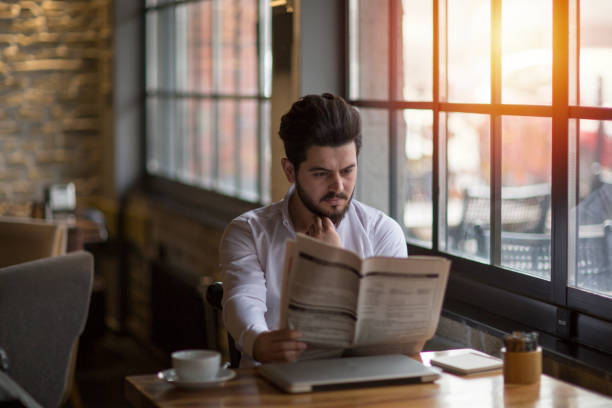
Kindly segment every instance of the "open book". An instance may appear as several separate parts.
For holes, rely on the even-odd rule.
[[[375,353],[383,346],[384,352],[418,353],[427,339],[432,338],[437,328],[451,261],[441,257],[427,256],[411,256],[407,258],[375,257],[362,259],[354,252],[330,245],[302,234],[298,234],[295,241],[289,240],[287,244],[281,305],[280,326],[293,328],[301,331],[303,335],[301,340],[316,348],[329,349],[354,349],[359,354]]]

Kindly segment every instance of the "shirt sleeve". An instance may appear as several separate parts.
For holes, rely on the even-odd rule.
[[[407,257],[408,255],[406,239],[400,225],[393,219],[384,214],[382,214],[376,221],[373,226],[374,232],[374,252],[375,256],[402,257]]]
[[[245,219],[235,219],[225,230],[220,243],[220,265],[223,277],[224,291],[222,303],[224,325],[236,342],[238,348],[252,359],[254,339],[261,333],[269,330],[265,318],[266,308],[266,278],[257,255],[257,251],[250,226]]]

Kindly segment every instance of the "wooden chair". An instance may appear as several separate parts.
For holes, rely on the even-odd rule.
[[[64,224],[29,218],[11,217],[6,217],[2,216],[0,219],[0,267],[4,267],[38,259],[61,255],[66,253],[67,245],[67,229]]]
[[[206,301],[214,310],[218,311],[222,311],[223,286],[223,282],[213,282],[207,287],[206,292]],[[241,356],[240,352],[237,348],[234,340],[228,331],[227,335],[230,358],[230,363],[232,368],[238,368]]]

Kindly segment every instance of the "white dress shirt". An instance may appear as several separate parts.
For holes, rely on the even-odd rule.
[[[225,229],[220,245],[220,264],[223,273],[224,293],[222,304],[224,324],[242,353],[241,366],[252,365],[253,345],[255,339],[261,332],[279,329],[279,309],[281,284],[287,239],[295,239],[296,233],[289,215],[288,203],[294,188],[292,187],[281,201],[247,212],[236,218]],[[352,199],[349,208],[337,229],[344,248],[354,251],[363,258],[375,256],[407,257],[407,248],[403,231],[397,222],[382,212]]]

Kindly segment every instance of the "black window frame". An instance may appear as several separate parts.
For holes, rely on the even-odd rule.
[[[348,99],[354,106],[387,110],[389,117],[389,129],[390,215],[397,219],[399,201],[397,197],[397,136],[396,117],[402,109],[425,109],[433,112],[433,161],[432,198],[433,202],[432,249],[408,242],[409,253],[441,255],[452,259],[452,269],[444,307],[453,311],[458,303],[475,307],[500,317],[554,336],[566,345],[587,346],[612,355],[612,346],[609,341],[612,330],[612,299],[567,286],[568,262],[568,128],[570,119],[612,120],[612,108],[574,106],[569,104],[568,90],[569,80],[569,2],[578,0],[550,0],[553,4],[553,95],[552,106],[501,104],[501,63],[495,43],[501,41],[501,0],[491,0],[491,104],[451,103],[440,101],[440,35],[439,18],[447,0],[433,0],[433,101],[417,101],[399,100],[397,93],[399,43],[397,39],[401,33],[401,0],[384,0],[389,2],[389,23],[388,30],[389,48],[388,65],[389,85],[388,100],[368,99]],[[551,239],[551,281],[545,281],[493,265],[496,259],[491,259],[491,264],[485,264],[439,250],[439,190],[444,187],[445,174],[440,171],[440,112],[485,113],[491,117],[491,163],[499,163],[501,156],[501,115],[537,117],[549,117],[552,121],[552,172],[551,195],[552,226]],[[501,231],[501,165],[491,165],[491,223],[493,231]],[[501,237],[495,233],[490,235],[491,254],[500,253]],[[346,89],[350,89],[349,48],[347,35],[347,52]],[[577,356],[576,348],[558,345],[558,348]],[[350,24],[349,17],[349,0],[346,0],[346,25]]]

